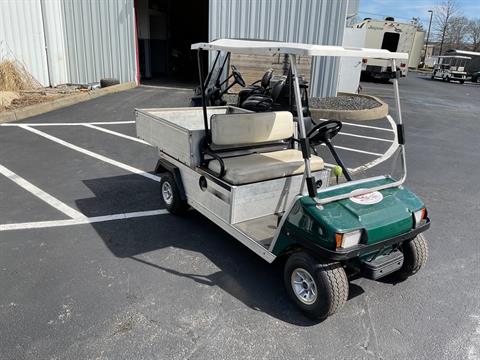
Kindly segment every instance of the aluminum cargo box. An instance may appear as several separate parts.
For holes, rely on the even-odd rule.
[[[192,168],[200,164],[200,143],[205,134],[202,108],[194,107],[186,107],[184,108],[170,108],[162,109],[156,108],[135,110],[137,136],[180,162]],[[231,113],[250,112],[246,110],[229,106],[224,106],[220,107],[207,107],[207,114],[208,119],[214,114],[226,114]]]

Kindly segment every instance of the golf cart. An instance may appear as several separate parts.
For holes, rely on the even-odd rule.
[[[375,279],[394,273],[403,278],[413,275],[425,265],[427,258],[427,242],[421,234],[431,226],[424,203],[403,185],[406,177],[406,162],[404,150],[404,137],[397,78],[393,78],[397,113],[396,122],[387,115],[396,139],[384,156],[355,169],[345,167],[331,142],[343,126],[340,121],[328,120],[318,123],[306,135],[303,112],[299,112],[295,122],[291,112],[283,111],[257,113],[231,106],[207,106],[201,51],[219,51],[247,54],[289,53],[295,104],[302,101],[296,64],[296,56],[379,58],[391,61],[393,70],[397,59],[406,60],[407,54],[380,49],[367,49],[264,41],[221,39],[208,43],[193,44],[191,48],[197,51],[200,76],[202,107],[139,109],[135,111],[137,136],[158,148],[159,158],[155,171],[161,175],[161,193],[167,209],[174,214],[180,214],[192,207],[269,263],[279,259],[284,261],[284,281],[287,292],[300,309],[312,318],[323,319],[340,309],[348,298],[349,287],[348,276],[364,276]],[[352,180],[353,175],[379,164],[395,154],[401,155],[402,175],[398,180],[388,175]],[[338,164],[328,165],[319,155],[312,155],[311,148],[325,143]],[[347,182],[330,186],[331,169],[337,174],[340,166]]]
[[[465,71],[465,67],[468,62],[472,58],[465,56],[450,55],[446,56],[437,56],[438,60],[433,67],[432,71],[431,80],[440,79],[444,81],[450,82],[452,80],[459,81],[461,85],[464,83],[467,77],[467,73]]]
[[[239,85],[242,89],[239,91],[236,103],[236,107],[256,112],[279,111],[286,110],[292,112],[296,117],[296,109],[294,99],[292,75],[291,68],[285,68],[282,75],[276,74],[272,68],[268,69],[261,78],[249,85],[247,85],[241,73],[234,64],[230,64],[231,58],[231,53],[217,50],[210,70],[204,82],[204,86],[207,106],[225,106],[227,102],[224,97],[234,85]],[[301,78],[299,84],[302,96],[302,107],[305,117],[309,117],[308,108],[308,82]],[[194,90],[194,95],[191,99],[191,106],[202,106],[201,85]]]

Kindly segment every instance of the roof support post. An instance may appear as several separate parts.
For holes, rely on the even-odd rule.
[[[310,153],[309,148],[308,139],[306,139],[306,133],[304,121],[302,104],[300,88],[299,83],[298,73],[296,65],[296,55],[290,53],[290,61],[292,72],[292,79],[293,83],[296,107],[298,127],[299,131],[299,137],[304,146],[301,147],[302,153],[304,159],[305,167],[305,178],[307,186],[309,196],[315,199],[316,195],[316,189],[315,178],[312,176],[310,158]]]
[[[209,129],[208,125],[207,106],[207,101],[205,91],[206,91],[205,87],[205,83],[203,71],[203,67],[201,50],[200,47],[197,51],[197,56],[199,76],[201,90],[202,102],[203,115],[204,121],[205,136],[206,144],[209,145],[210,143]]]
[[[403,123],[401,107],[399,91],[398,80],[399,72],[397,72],[396,63],[395,59],[391,59],[391,65],[392,71],[395,71],[395,76],[393,79],[393,87],[394,91],[395,103],[397,115],[397,121],[399,126],[403,126]],[[401,154],[402,164],[403,173],[400,182],[403,183],[406,179],[407,173],[406,158],[405,151],[405,147],[404,143],[399,144]]]

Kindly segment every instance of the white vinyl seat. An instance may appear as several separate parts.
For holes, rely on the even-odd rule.
[[[227,158],[223,158],[225,170],[224,180],[234,185],[239,185],[249,183],[258,182],[281,177],[300,174],[304,172],[304,162],[301,151],[294,149],[262,153],[257,153]],[[324,165],[323,159],[317,156],[313,156],[310,158],[312,171],[317,171],[323,169]],[[218,161],[213,160],[209,162],[209,169],[219,174],[221,167]]]
[[[284,111],[280,112],[215,115],[211,117],[212,146],[223,149],[228,148],[234,149],[240,146],[249,146],[253,148],[257,145],[264,145],[292,138],[294,127],[292,113]],[[234,185],[238,185],[256,182],[304,173],[304,162],[301,151],[294,149],[285,149],[277,151],[247,153],[243,155],[222,157],[225,173],[222,179]],[[323,169],[324,165],[323,159],[317,156],[311,156],[311,168],[313,172]],[[218,174],[222,171],[220,161],[213,159],[208,162],[208,168]]]

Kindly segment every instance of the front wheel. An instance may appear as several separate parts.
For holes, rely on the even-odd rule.
[[[180,191],[176,182],[174,178],[171,174],[167,173],[161,176],[160,186],[161,190],[162,198],[165,204],[168,211],[173,214],[181,214],[188,210],[188,205],[187,201],[183,200],[181,196]]]
[[[287,292],[291,298],[296,304],[308,317],[322,320],[333,314],[343,306],[348,298],[349,286],[348,280],[345,272],[341,264],[337,262],[319,262],[307,253],[302,251],[292,254],[288,259],[285,265],[284,272],[284,282]]]
[[[404,261],[402,267],[398,272],[398,275],[403,278],[406,278],[415,274],[422,268],[425,266],[428,258],[428,245],[426,240],[423,234],[419,234],[413,239],[403,243],[401,246],[401,250],[404,256]]]

